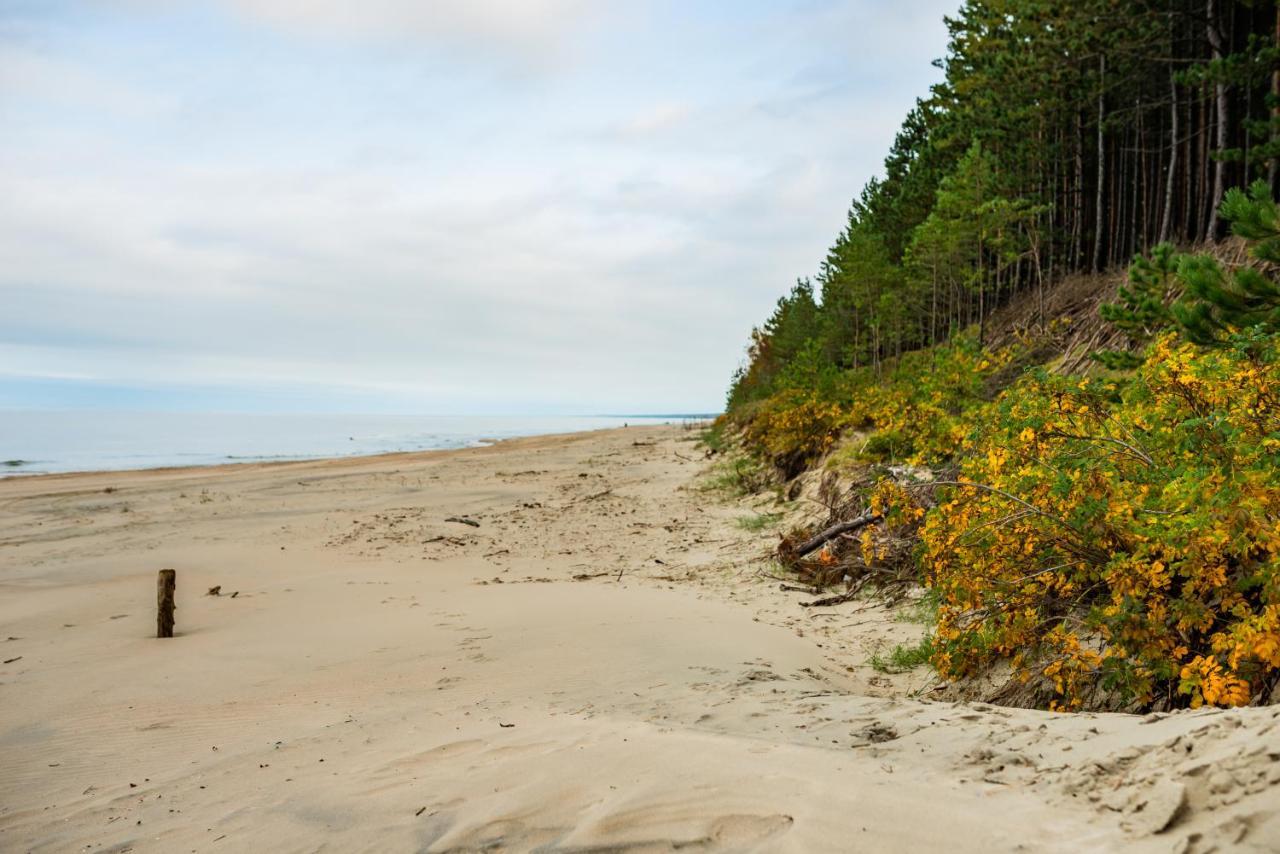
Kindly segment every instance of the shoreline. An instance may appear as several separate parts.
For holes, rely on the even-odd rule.
[[[571,433],[630,426],[695,423],[694,417],[582,415],[432,416],[341,414],[307,416],[291,413],[151,413],[120,411],[72,414],[42,411],[1,412],[0,449],[0,478],[109,471],[113,472],[308,461],[469,448],[508,439]]]
[[[172,465],[115,469],[88,469],[67,471],[0,474],[0,484],[27,479],[88,478],[99,476],[165,474],[190,474],[228,470],[267,470],[272,467],[290,467],[309,464],[332,466],[344,464],[374,463],[402,458],[409,458],[476,451],[522,441],[544,439],[553,440],[625,430],[659,429],[674,425],[637,424],[625,427],[608,427],[586,430],[481,439],[478,444],[464,446],[342,455],[324,455],[312,457],[232,460],[204,464]]]
[[[1261,851],[1280,837],[1280,756],[1265,748],[1280,709],[1203,710],[1162,716],[1063,714],[931,700],[929,671],[882,673],[869,660],[924,631],[873,600],[815,609],[760,575],[778,532],[741,524],[773,504],[714,501],[699,486],[709,467],[679,426],[649,426],[512,439],[484,447],[312,461],[10,478],[0,482],[0,843],[4,850],[214,851],[333,846],[342,850],[781,851],[904,850],[1197,851],[1198,840],[1247,839]],[[155,639],[156,572],[177,570],[177,632],[172,639]]]

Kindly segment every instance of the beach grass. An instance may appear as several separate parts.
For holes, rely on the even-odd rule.
[[[776,526],[782,520],[782,513],[762,513],[739,517],[734,523],[744,531],[757,532]]]
[[[920,666],[928,664],[934,653],[934,641],[932,635],[926,635],[917,644],[897,644],[886,656],[876,652],[869,660],[869,664],[877,671],[884,673],[900,673],[912,670]]]

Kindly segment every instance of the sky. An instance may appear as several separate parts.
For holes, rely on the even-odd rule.
[[[876,174],[907,110],[935,81],[955,0],[822,0],[715,2],[536,0],[0,0],[0,408],[383,412],[426,414],[718,412],[751,330],[798,277],[813,275],[863,184]]]

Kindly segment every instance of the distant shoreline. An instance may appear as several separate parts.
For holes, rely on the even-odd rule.
[[[309,462],[481,447],[514,438],[568,434],[629,426],[703,423],[709,418],[700,414],[565,416],[414,416],[108,412],[104,413],[27,412],[9,412],[0,422],[0,479],[42,477],[57,474],[162,470]]]
[[[8,461],[0,461],[0,483],[26,481],[46,482],[77,478],[125,476],[172,475],[220,474],[241,471],[270,471],[277,468],[314,466],[327,468],[381,463],[396,458],[411,460],[433,456],[452,455],[537,442],[567,440],[624,431],[650,430],[660,428],[679,427],[668,422],[659,422],[552,433],[543,433],[497,438],[487,438],[466,446],[304,457],[241,459],[217,462],[107,469],[88,469],[42,472],[5,472]]]

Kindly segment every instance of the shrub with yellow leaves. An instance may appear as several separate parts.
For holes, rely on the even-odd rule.
[[[993,352],[980,348],[972,337],[961,337],[948,344],[904,355],[887,378],[876,380],[868,374],[866,387],[860,388],[851,407],[850,421],[871,433],[862,452],[864,457],[873,460],[898,460],[917,465],[936,463],[951,459],[988,407],[986,381],[1014,360],[1017,350],[1012,347]]]
[[[934,663],[945,677],[963,677],[1003,658],[1026,680],[1039,679],[1056,708],[1108,705],[1240,705],[1272,689],[1280,674],[1280,339],[1256,334],[1229,347],[1205,349],[1166,335],[1156,340],[1131,380],[1064,378],[1037,371],[1004,394],[977,438],[966,444],[959,476],[943,486],[922,530],[922,555],[929,582],[941,594]]]
[[[821,399],[818,395],[797,389],[791,389],[773,395],[759,406],[745,426],[744,439],[749,447],[766,457],[779,469],[789,476],[798,473],[806,463],[830,450],[848,422],[848,412],[839,404]]]
[[[804,364],[782,382],[782,388],[763,401],[734,413],[748,447],[770,461],[785,474],[793,475],[830,450],[844,431],[854,428],[868,434],[859,456],[868,461],[895,460],[924,464],[947,460],[958,450],[982,411],[990,407],[984,385],[991,376],[1009,365],[1018,350],[1010,347],[995,353],[980,348],[972,336],[961,336],[951,343],[904,355],[885,376],[868,368],[839,372],[823,372]]]

